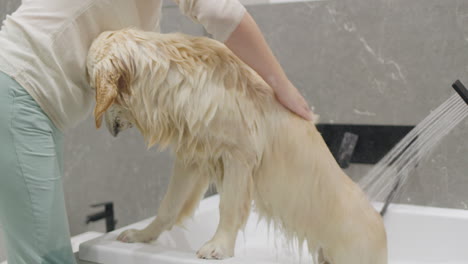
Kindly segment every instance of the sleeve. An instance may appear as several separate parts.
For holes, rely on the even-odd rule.
[[[194,21],[202,24],[208,33],[212,34],[215,39],[222,42],[226,41],[239,24],[243,17],[246,11],[244,6],[237,0],[174,0],[179,6],[182,13],[190,18]]]

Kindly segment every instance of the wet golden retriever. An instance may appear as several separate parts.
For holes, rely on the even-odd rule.
[[[285,232],[289,239],[307,243],[311,253],[318,256],[319,263],[342,264],[387,264],[386,235],[382,219],[359,188],[340,168],[313,123],[304,120],[291,113],[276,101],[272,89],[250,68],[221,43],[211,39],[180,34],[163,34],[126,29],[118,31],[102,33],[92,44],[87,61],[87,69],[91,86],[96,90],[96,104],[94,115],[98,128],[104,115],[109,131],[115,136],[121,131],[133,125],[139,129],[149,145],[170,146],[175,154],[175,168],[166,194],[157,213],[157,218],[143,230],[127,230],[117,238],[124,242],[149,242],[193,214],[210,183],[214,182],[220,194],[220,221],[215,234],[196,254],[201,258],[223,259],[234,255],[234,247],[238,231],[245,225],[253,200],[260,215]]]

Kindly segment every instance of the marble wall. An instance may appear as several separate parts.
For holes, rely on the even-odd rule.
[[[270,5],[251,5],[248,9],[264,33],[267,40],[291,79],[320,114],[322,123],[371,124],[415,125],[453,93],[449,85],[458,78],[468,85],[468,0],[329,0]],[[71,231],[73,235],[89,230],[104,231],[104,223],[85,225],[86,215],[96,211],[90,208],[90,204],[106,201],[114,201],[119,227],[154,215],[167,186],[173,160],[167,152],[159,153],[156,149],[147,150],[139,133],[135,130],[125,132],[115,140],[103,129],[96,132],[91,117],[75,129],[66,135],[64,184]],[[466,120],[436,148],[427,161],[411,179],[400,201],[425,205],[468,209],[468,165],[465,161],[468,154],[468,120]],[[179,31],[196,35],[204,35],[203,28],[180,15],[177,7],[168,2],[163,11],[162,30],[166,32]],[[1,0],[0,5],[0,19],[17,6],[19,1]],[[367,171],[370,167],[353,164],[347,171],[356,180]],[[0,261],[2,256],[0,240]]]
[[[0,21],[2,21],[5,19],[6,15],[11,13],[15,10],[17,9],[21,2],[20,0],[2,0],[0,3]]]
[[[253,7],[249,9],[264,32],[268,41],[290,77],[320,114],[322,123],[369,124],[415,125],[454,93],[450,86],[457,78],[468,84],[468,2],[460,0],[383,0],[379,1],[353,0],[349,1],[329,1]],[[420,166],[409,182],[405,192],[399,201],[432,206],[467,208],[468,198],[468,168],[465,161],[468,154],[467,132],[468,120],[464,120],[434,151],[427,161]],[[368,170],[369,166],[352,165],[347,171],[356,180]]]

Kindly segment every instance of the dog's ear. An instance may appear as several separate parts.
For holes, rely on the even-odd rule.
[[[118,77],[111,73],[104,71],[98,68],[95,77],[96,78],[95,82],[96,86],[96,103],[94,111],[95,122],[96,128],[100,128],[102,121],[102,117],[105,112],[114,102],[117,97],[118,93]]]
[[[130,82],[130,75],[127,65],[119,59],[113,58],[111,59],[105,59],[98,64],[95,68],[94,78],[96,90],[96,103],[94,113],[96,128],[100,128],[102,121],[102,117],[106,110],[113,104],[120,93],[129,93],[128,87]]]

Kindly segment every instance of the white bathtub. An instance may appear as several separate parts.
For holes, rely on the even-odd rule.
[[[240,233],[236,246],[236,257],[221,261],[196,259],[195,252],[214,234],[218,219],[218,210],[219,196],[214,196],[202,201],[200,207],[193,220],[187,222],[186,229],[176,228],[169,232],[165,232],[157,241],[150,244],[125,244],[115,240],[118,234],[122,231],[129,228],[144,228],[152,219],[145,220],[120,229],[80,245],[79,258],[93,263],[110,264],[155,264],[214,263],[253,263],[257,264],[278,263],[312,263],[312,259],[306,252],[300,257],[296,250],[289,250],[280,235],[268,230],[264,222],[257,223],[257,215],[253,213],[250,217],[244,233]],[[385,219],[388,234],[389,250],[389,264],[442,264],[468,264],[468,211],[462,210],[403,205],[391,205]]]

